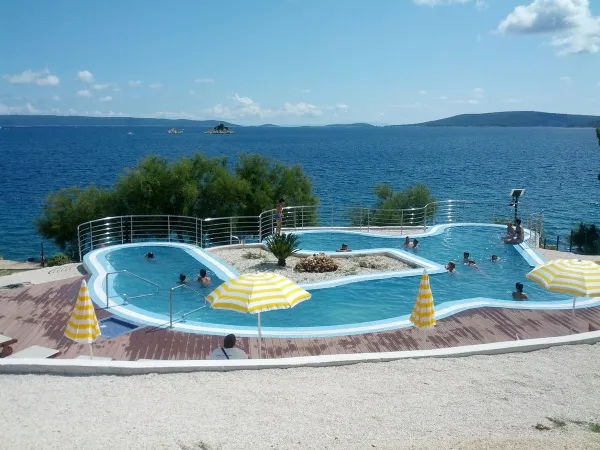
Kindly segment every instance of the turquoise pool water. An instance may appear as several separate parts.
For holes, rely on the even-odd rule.
[[[439,235],[419,238],[420,248],[414,251],[420,256],[442,264],[452,260],[457,261],[457,275],[441,274],[431,275],[431,285],[436,305],[451,301],[480,297],[512,301],[511,294],[517,281],[522,281],[532,302],[541,301],[564,300],[566,296],[551,293],[525,279],[525,275],[531,268],[514,247],[502,243],[502,228],[470,226],[449,228]],[[271,312],[261,315],[263,327],[312,327],[353,324],[388,319],[409,314],[414,304],[419,284],[419,277],[412,276],[403,278],[388,278],[383,280],[365,281],[329,288],[311,290],[313,298],[292,309]],[[169,289],[178,284],[179,272],[196,275],[202,266],[195,258],[180,248],[157,246],[153,247],[127,247],[110,252],[107,258],[116,270],[127,269],[160,284],[160,295],[131,300],[131,304],[155,313],[169,314]],[[301,248],[319,251],[332,251],[346,242],[352,249],[392,248],[403,249],[404,238],[390,238],[331,232],[301,234]],[[191,316],[190,320],[226,325],[256,326],[256,317],[233,312],[214,310],[209,308]],[[117,293],[131,296],[152,291],[147,285],[127,275],[117,275],[113,287]],[[175,294],[174,311],[188,311],[202,304],[202,299],[183,288]],[[480,267],[480,271],[462,265],[463,251],[469,251]],[[204,288],[195,280],[189,285],[207,295],[211,289]],[[146,261],[142,255],[152,250],[157,258],[153,261]],[[492,264],[489,258],[495,253],[501,260]],[[221,281],[212,274],[214,288]]]

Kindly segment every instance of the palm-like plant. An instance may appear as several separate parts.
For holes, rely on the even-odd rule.
[[[286,266],[286,259],[289,257],[294,255],[299,249],[299,237],[293,234],[287,234],[283,233],[280,235],[270,236],[266,241],[266,245],[268,249],[278,260],[278,265],[284,267]]]

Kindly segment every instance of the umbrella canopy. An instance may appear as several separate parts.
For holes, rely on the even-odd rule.
[[[254,314],[272,310],[292,308],[302,301],[310,299],[311,294],[284,276],[273,273],[249,273],[226,281],[209,294],[207,298],[213,308],[233,310],[238,312]]]
[[[423,328],[432,326],[436,324],[433,295],[430,286],[429,276],[426,270],[424,270],[420,283],[417,299],[409,320],[418,328]]]
[[[101,334],[98,322],[85,279],[81,285],[76,303],[68,322],[64,335],[75,342],[91,345],[97,338]]]
[[[273,273],[249,273],[229,280],[223,283],[206,297],[214,309],[223,309],[246,313],[257,314],[258,322],[259,356],[261,351],[261,334],[260,313],[266,311],[291,308],[303,301],[311,298],[311,294],[284,276]]]
[[[543,287],[551,291],[569,294],[576,297],[581,297],[585,296],[596,297],[600,296],[600,265],[592,261],[571,260],[563,259],[561,260],[553,260],[538,266],[526,275],[527,278],[538,283]]]
[[[576,298],[585,296],[596,297],[600,297],[600,265],[592,261],[585,261],[569,259],[549,261],[537,267],[526,275],[527,278],[538,283],[543,287],[551,291],[573,295],[573,300],[570,331],[573,332],[574,327]]]

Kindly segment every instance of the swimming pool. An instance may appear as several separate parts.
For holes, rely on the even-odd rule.
[[[305,251],[333,251],[343,242],[348,244],[355,254],[367,249],[391,249],[416,255],[440,264],[456,260],[458,274],[436,273],[431,274],[431,282],[438,318],[466,309],[485,305],[519,308],[569,308],[571,299],[563,295],[551,293],[526,279],[525,274],[532,268],[522,256],[523,248],[502,244],[503,229],[498,227],[480,226],[446,226],[437,228],[429,235],[421,235],[419,249],[411,251],[403,249],[404,236],[387,237],[347,232],[300,232],[301,248]],[[362,281],[358,276],[357,282],[331,287],[332,283],[309,285],[312,299],[287,310],[272,311],[261,316],[265,336],[313,336],[336,335],[391,329],[409,325],[408,318],[418,291],[419,279],[412,270],[412,276],[403,276],[402,272],[383,279]],[[131,299],[120,313],[132,313],[139,320],[154,324],[165,323],[169,309],[169,290],[178,284],[179,273],[183,272],[194,279],[188,285],[201,294],[180,288],[174,295],[173,309],[175,313],[188,311],[202,305],[203,297],[222,281],[236,275],[235,271],[216,259],[208,252],[184,244],[133,244],[97,250],[86,257],[89,266],[95,267],[94,259],[105,271],[126,269],[159,284],[159,295]],[[189,316],[189,322],[176,324],[179,329],[218,333],[234,332],[243,335],[254,335],[256,331],[256,316],[227,311],[215,310],[208,307]],[[126,274],[118,274],[110,285],[111,297],[135,296],[150,292],[152,286]],[[531,302],[512,302],[511,294],[517,281],[523,282]],[[207,268],[213,280],[211,289],[203,288],[195,278],[201,268]],[[472,258],[477,260],[480,270],[464,266],[462,262],[463,251],[469,251]],[[146,260],[143,255],[152,250],[157,258],[152,261]],[[500,262],[490,262],[491,254],[498,254]],[[99,272],[96,277],[95,286],[103,275]]]

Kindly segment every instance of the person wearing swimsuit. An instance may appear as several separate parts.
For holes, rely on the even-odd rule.
[[[275,220],[276,218],[276,235],[280,235],[281,234],[282,224],[283,208],[284,204],[284,200],[285,199],[281,198],[278,203],[276,209]]]

